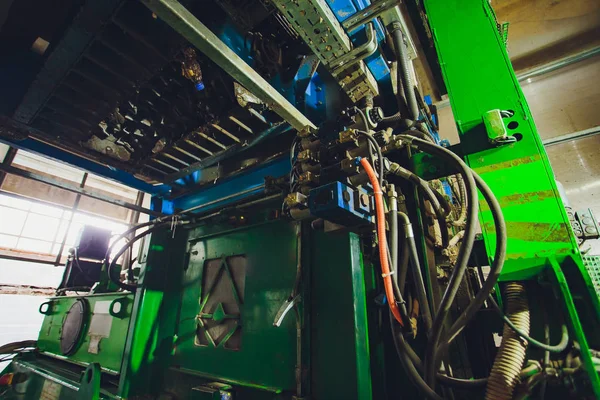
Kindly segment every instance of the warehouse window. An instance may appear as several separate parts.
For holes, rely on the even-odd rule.
[[[48,184],[14,175],[9,174],[4,177],[0,188],[0,258],[16,258],[64,265],[69,249],[73,246],[82,227],[88,225],[111,230],[114,236],[123,232],[134,222],[135,213],[124,207],[81,195]],[[131,203],[138,201],[139,191],[109,180],[31,153],[18,151],[10,164],[14,167],[57,180],[71,186],[78,186],[113,199]]]
[[[0,226],[0,248],[14,252],[33,253],[38,255],[55,256],[62,250],[62,254],[66,256],[68,249],[74,245],[79,231],[84,225],[88,225],[111,230],[113,234],[119,234],[126,230],[129,225],[123,222],[112,221],[82,212],[75,212],[63,207],[40,204],[33,201],[4,194],[0,194],[0,218],[3,222]],[[38,259],[54,260],[56,258],[38,257]]]

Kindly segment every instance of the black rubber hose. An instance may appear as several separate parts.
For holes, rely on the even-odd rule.
[[[394,295],[396,299],[396,303],[399,309],[400,315],[403,321],[410,321],[410,319],[406,305],[406,302],[402,293],[399,288],[397,280],[392,278],[392,283],[393,287]],[[388,262],[391,266],[391,256],[389,250],[389,246],[388,248],[387,254],[388,258]],[[408,331],[411,329],[409,324],[405,324],[404,328]],[[395,272],[393,265],[391,270]]]
[[[376,151],[379,163],[378,167],[379,179],[379,183],[381,188],[383,188],[383,179],[384,163],[381,148],[377,142],[375,138],[374,138],[368,133],[364,131],[357,130],[358,133],[366,137],[367,140],[372,144]],[[376,160],[370,160],[374,162]],[[359,110],[361,113],[363,111]]]
[[[425,380],[430,387],[434,387],[437,367],[437,349],[442,333],[443,325],[458,291],[467,268],[467,263],[471,253],[477,229],[478,197],[475,180],[470,169],[459,156],[444,148],[420,139],[404,135],[398,135],[410,144],[426,152],[443,158],[456,166],[459,172],[463,177],[466,184],[469,209],[467,215],[467,221],[465,231],[465,235],[458,253],[456,264],[454,268],[434,319],[426,352],[425,363]]]
[[[488,276],[483,284],[481,289],[453,324],[448,332],[447,339],[442,342],[444,347],[447,347],[474,316],[478,311],[494,289],[503,268],[506,255],[507,237],[507,231],[501,207],[499,203],[488,186],[479,175],[473,172],[473,176],[476,182],[477,187],[482,194],[491,211],[494,220],[496,240],[495,252]]]
[[[166,222],[154,226],[137,235],[133,238],[120,249],[112,260],[111,262],[108,256],[105,260],[105,265],[107,265],[107,269],[108,275],[110,280],[122,289],[133,292],[137,289],[137,285],[128,284],[121,281],[119,277],[114,276],[114,270],[117,261],[124,253],[127,249],[132,247],[135,242],[159,229],[172,225],[168,222]]]
[[[432,319],[431,310],[426,291],[419,258],[411,223],[407,215],[403,213],[399,212],[397,213],[403,220],[404,229],[406,240],[406,246],[405,251],[409,252],[409,257],[411,261],[412,269],[412,274],[416,291],[417,298],[420,304],[421,312],[427,333],[432,328]]]
[[[453,211],[449,203],[442,193],[432,188],[432,190],[438,201],[440,205],[444,211],[446,216],[451,215],[449,214]]]
[[[409,258],[408,245],[406,240],[402,240],[403,244],[402,249],[400,263],[398,270],[398,284],[400,289],[404,294],[407,272],[408,272]]]
[[[419,106],[424,112],[424,116],[427,120],[429,124],[434,131],[439,131],[438,127],[434,122],[433,118],[427,104],[423,101],[423,98],[418,88],[415,85],[414,89],[416,98],[418,102]]]
[[[403,118],[400,112],[397,112],[397,113],[387,117],[382,118],[378,125],[379,127],[379,124],[391,124],[399,122],[401,122]]]
[[[466,379],[451,377],[445,374],[438,372],[437,377],[441,383],[450,386],[467,389],[482,388],[486,385],[488,378],[480,378]],[[409,344],[404,341],[403,347],[406,353],[410,360],[419,372],[423,373],[423,366],[421,360],[416,353]],[[398,339],[395,336],[394,339]]]
[[[401,334],[397,334],[394,328],[394,321],[390,311],[390,323],[391,331],[397,354],[409,378],[415,386],[426,399],[440,400],[444,399],[436,393],[431,387],[427,385],[415,367],[408,355],[407,349],[408,345]]]
[[[398,64],[398,81],[403,83],[404,95],[408,108],[409,118],[415,121],[419,119],[419,111],[414,89],[414,85],[410,74],[409,61],[406,47],[404,41],[404,36],[400,22],[394,22],[390,32],[396,52]]]
[[[492,296],[489,296],[489,300],[492,307],[501,317],[506,324],[517,334],[531,345],[552,353],[561,353],[568,347],[569,339],[568,327],[564,324],[561,325],[561,341],[556,345],[549,345],[532,338],[517,327],[515,325],[501,309]]]
[[[410,129],[404,131],[399,134],[402,135],[408,135],[417,137],[421,139],[426,140],[430,142],[435,143],[435,140],[431,134],[422,132],[422,131],[414,129]]]
[[[428,182],[424,180],[417,175],[396,163],[392,163],[390,167],[390,172],[415,184],[420,191],[431,204],[440,225],[440,229],[442,245],[443,247],[447,247],[449,242],[448,227],[446,219],[446,214],[435,193],[436,191],[432,189]]]

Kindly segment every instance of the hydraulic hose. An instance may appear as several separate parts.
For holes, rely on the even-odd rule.
[[[458,226],[460,227],[464,225],[466,217],[467,204],[466,203],[466,190],[464,182],[460,175],[456,175],[456,179],[459,190],[460,203],[461,207],[459,216],[456,220],[452,222],[452,226]]]
[[[378,180],[380,187],[383,187],[384,169],[384,164],[382,152],[381,148],[374,137],[365,131],[357,130],[358,133],[364,136],[375,149],[376,150],[379,163],[378,170],[379,175]],[[375,160],[371,160],[375,166]],[[359,110],[361,113],[363,111]]]
[[[507,237],[507,231],[501,207],[491,190],[479,175],[473,172],[473,176],[479,189],[487,203],[489,207],[493,217],[495,227],[496,243],[494,257],[490,267],[490,271],[486,280],[483,284],[481,289],[463,312],[457,319],[450,329],[446,340],[443,341],[444,347],[448,346],[478,311],[494,289],[495,286],[502,271],[506,255]]]
[[[501,317],[508,326],[519,336],[533,346],[544,350],[549,353],[560,353],[567,349],[570,340],[567,326],[564,324],[561,325],[561,339],[558,344],[554,345],[543,343],[529,336],[528,333],[523,330],[517,325],[504,313],[502,311],[494,299],[490,295],[489,300],[492,307]]]
[[[404,293],[406,278],[408,270],[409,258],[409,254],[407,246],[407,241],[403,239],[403,250],[401,254],[400,264],[398,268],[398,283],[400,290]]]
[[[404,35],[402,31],[402,25],[398,22],[393,22],[390,33],[396,51],[396,55],[398,63],[397,73],[398,75],[398,82],[401,82],[404,90],[404,97],[407,103],[409,113],[408,117],[415,121],[419,119],[419,111],[409,67],[409,61],[406,47],[404,41]]]
[[[402,135],[407,135],[414,136],[421,139],[428,141],[432,143],[436,143],[434,138],[429,132],[425,133],[420,130],[413,129],[409,129],[399,133]]]
[[[421,360],[404,338],[402,334],[397,333],[394,327],[393,321],[390,321],[392,334],[396,350],[402,364],[410,379],[425,398],[438,400],[443,398],[424,382],[420,374],[423,370],[423,366]],[[442,384],[462,389],[476,389],[483,388],[487,383],[488,378],[472,379],[463,379],[451,377],[445,374],[437,373],[437,377]]]
[[[402,116],[400,112],[395,113],[395,114],[382,118],[378,125],[381,124],[392,124],[400,122],[403,120]]]
[[[435,191],[430,187],[429,183],[410,171],[402,167],[396,163],[390,163],[389,172],[402,178],[407,180],[416,185],[421,192],[431,204],[440,225],[440,229],[443,247],[447,247],[449,239],[448,232],[448,227],[446,221],[446,214],[441,204],[440,204],[438,196],[436,196]]]
[[[392,335],[396,350],[402,364],[410,379],[415,386],[425,398],[435,400],[442,400],[442,397],[437,394],[433,389],[427,385],[415,367],[409,356],[409,351],[413,351],[406,342],[402,334],[397,334],[394,328],[394,322],[390,311],[390,323]]]
[[[458,253],[456,264],[454,268],[434,319],[426,352],[425,363],[425,380],[430,387],[435,387],[435,374],[438,365],[437,356],[437,347],[441,338],[443,325],[458,291],[467,268],[467,263],[472,250],[476,232],[476,225],[478,209],[478,197],[475,180],[471,170],[460,157],[445,148],[414,137],[403,135],[397,135],[411,145],[431,154],[441,157],[455,165],[462,176],[466,184],[468,202],[470,206],[468,210],[465,235]]]
[[[487,386],[485,400],[508,400],[512,399],[513,391],[519,382],[519,378],[526,355],[526,344],[512,328],[506,324],[503,330],[502,342],[494,362]],[[530,324],[529,307],[524,285],[519,282],[511,282],[506,285],[505,291],[506,303],[506,313],[511,322],[522,331],[529,334]]]
[[[137,289],[137,285],[129,284],[122,282],[119,277],[114,275],[114,269],[116,265],[117,260],[124,254],[127,249],[132,247],[134,243],[141,239],[143,237],[156,231],[157,230],[171,225],[170,221],[157,224],[156,225],[148,229],[137,235],[133,238],[120,249],[112,260],[110,260],[110,255],[108,252],[104,262],[107,267],[107,272],[110,280],[122,289],[133,292]]]
[[[404,327],[404,322],[400,314],[393,291],[392,279],[388,262],[388,256],[385,221],[385,216],[383,204],[383,193],[373,169],[366,158],[361,158],[360,163],[367,174],[373,188],[376,207],[376,215],[377,233],[379,245],[379,254],[385,291],[390,309],[395,319]]]
[[[433,192],[442,208],[447,216],[452,212],[452,208],[451,208],[450,204],[444,196],[443,194],[436,190],[432,189]]]
[[[401,212],[398,212],[398,216],[402,217],[406,241],[406,246],[405,251],[409,252],[409,257],[411,261],[412,269],[412,274],[416,291],[417,298],[421,308],[423,320],[427,333],[431,329],[432,323],[432,319],[431,310],[426,291],[419,258],[416,246],[414,235],[410,221],[407,215]]]

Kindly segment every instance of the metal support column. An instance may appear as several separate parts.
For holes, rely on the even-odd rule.
[[[8,151],[6,154],[2,163],[3,166],[10,166],[12,163],[16,155],[18,150],[12,147],[9,147]],[[3,171],[0,171],[0,189],[1,189],[7,174]]]
[[[77,211],[81,198],[81,194],[77,194],[76,198],[73,205],[71,209],[71,214],[67,224],[67,226],[61,242],[55,262],[55,265],[60,265],[63,251],[65,246],[68,235],[71,227],[75,212]],[[83,176],[79,186],[82,190],[84,188],[88,177],[87,171]]]

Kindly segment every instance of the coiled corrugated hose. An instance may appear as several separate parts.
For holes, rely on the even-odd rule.
[[[502,343],[495,359],[493,367],[488,381],[485,399],[490,400],[512,399],[512,395],[515,388],[519,382],[519,376],[525,360],[527,343],[511,328],[505,324],[504,326]],[[530,316],[528,303],[524,285],[519,282],[512,282],[507,284],[505,289],[506,307],[506,314],[511,321],[521,330],[529,334],[530,326]]]

